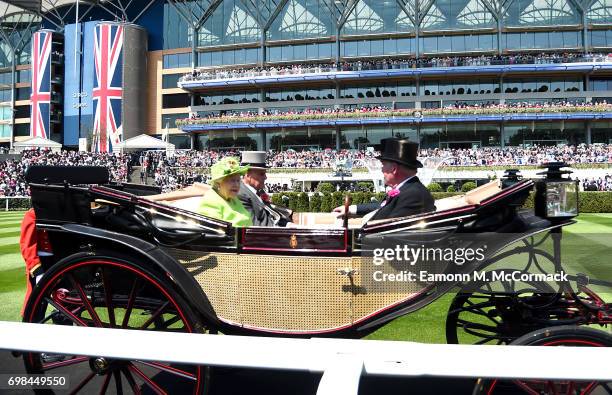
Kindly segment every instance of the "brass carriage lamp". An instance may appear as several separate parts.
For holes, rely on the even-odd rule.
[[[552,162],[541,165],[548,170],[537,174],[546,176],[535,183],[535,212],[538,216],[549,219],[564,219],[574,217],[578,215],[578,181],[564,176],[572,173],[572,170],[560,170],[568,165],[563,162]]]

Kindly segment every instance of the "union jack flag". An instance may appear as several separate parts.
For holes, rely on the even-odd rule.
[[[94,44],[95,69],[94,84],[92,95],[94,110],[94,126],[93,130],[96,141],[93,149],[98,152],[111,152],[114,145],[122,141],[121,109],[122,93],[122,61],[123,27],[119,25],[109,24],[100,24],[95,27]]]
[[[41,31],[34,33],[32,40],[32,61],[31,65],[32,75],[32,82],[30,100],[31,100],[30,133],[31,137],[49,138],[50,116],[50,100],[51,96],[50,91],[50,73],[51,69],[50,62],[51,45],[52,33]]]

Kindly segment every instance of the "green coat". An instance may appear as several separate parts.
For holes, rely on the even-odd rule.
[[[223,198],[215,191],[211,188],[204,194],[203,199],[198,211],[199,214],[228,222],[237,227],[243,227],[252,226],[251,214],[246,210],[238,198],[227,200]]]

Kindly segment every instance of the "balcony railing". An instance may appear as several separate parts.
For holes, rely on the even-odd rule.
[[[333,64],[283,66],[269,66],[263,69],[261,67],[249,69],[230,69],[226,68],[208,69],[198,69],[179,78],[179,86],[183,83],[199,82],[217,80],[228,80],[244,78],[267,77],[287,76],[309,74],[320,74],[344,71],[385,70],[442,67],[481,66],[498,65],[531,64],[593,63],[612,62],[612,57],[603,54],[585,55],[576,55],[567,54],[563,55],[551,55],[533,56],[529,55],[505,56],[457,57],[424,58],[420,59],[411,58],[379,61],[362,61],[343,63],[337,65]]]
[[[190,125],[222,124],[235,123],[248,123],[276,121],[333,120],[337,119],[380,118],[411,117],[419,119],[424,117],[437,116],[497,115],[506,114],[531,114],[554,113],[601,113],[612,112],[612,104],[603,103],[599,104],[579,105],[536,106],[528,107],[503,106],[455,108],[388,110],[350,111],[310,111],[302,113],[288,113],[247,115],[241,114],[214,116],[203,118],[189,118],[177,120],[176,125],[180,127]]]

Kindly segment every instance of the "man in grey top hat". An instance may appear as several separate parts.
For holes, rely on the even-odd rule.
[[[267,177],[266,172],[267,168],[265,151],[243,151],[242,156],[241,165],[251,167],[243,177],[238,196],[243,205],[252,215],[252,221],[254,226],[286,226],[291,220],[292,211],[278,206],[272,205],[268,196],[264,190]]]

